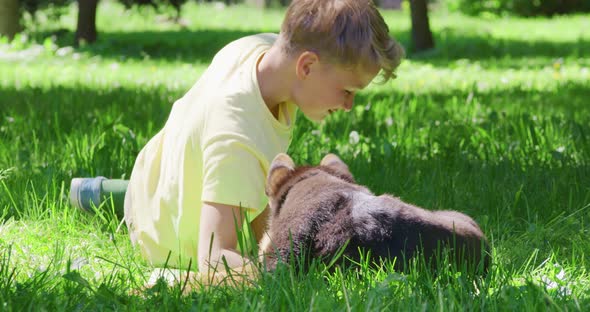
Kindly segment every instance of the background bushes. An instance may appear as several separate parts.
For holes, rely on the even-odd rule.
[[[585,12],[590,12],[590,1],[586,0],[495,0],[447,0],[447,6],[452,10],[456,10],[471,15],[476,15],[488,13],[500,15],[512,14],[516,15],[529,17],[536,16],[549,16]]]

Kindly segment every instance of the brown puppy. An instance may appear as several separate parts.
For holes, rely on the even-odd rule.
[[[488,245],[485,237],[476,222],[467,215],[454,211],[429,211],[403,202],[398,198],[388,195],[375,196],[367,188],[356,184],[346,164],[333,154],[326,155],[318,167],[296,167],[291,158],[285,154],[278,154],[273,161],[268,175],[266,192],[269,198],[270,210],[268,234],[261,243],[260,249],[266,261],[267,269],[274,270],[278,261],[287,262],[293,257],[297,258],[302,255],[330,260],[344,246],[343,255],[354,260],[359,260],[359,248],[369,252],[371,262],[379,263],[384,259],[397,258],[395,268],[403,271],[408,260],[421,251],[427,261],[434,265],[441,251],[451,252],[451,259],[458,264],[465,259],[468,265],[480,265],[484,273],[489,265]]]

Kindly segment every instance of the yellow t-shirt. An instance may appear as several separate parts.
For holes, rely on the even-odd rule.
[[[129,200],[126,204],[126,216],[132,223],[130,234],[144,256],[152,265],[161,267],[165,264],[171,267],[186,268],[191,260],[193,269],[197,266],[197,256],[201,205],[204,201],[243,207],[249,221],[254,219],[267,206],[267,199],[264,193],[265,182],[270,163],[276,154],[286,151],[291,139],[296,107],[293,103],[280,105],[278,121],[268,109],[261,95],[256,74],[256,64],[277,38],[276,34],[258,34],[234,41],[218,52],[207,69],[193,87],[180,99],[174,103],[169,117],[163,129],[149,141],[139,154],[133,169],[128,189]]]

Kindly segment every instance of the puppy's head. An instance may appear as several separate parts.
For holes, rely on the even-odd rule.
[[[287,154],[280,154],[275,157],[270,166],[265,190],[269,200],[270,209],[268,231],[268,238],[261,246],[261,252],[265,255],[268,269],[273,269],[279,259],[286,263],[293,256],[297,257],[307,250],[324,251],[330,246],[319,244],[316,238],[320,229],[330,231],[329,227],[322,226],[335,218],[336,211],[347,207],[346,202],[348,196],[343,195],[358,187],[352,183],[353,179],[345,163],[340,160],[336,155],[330,154],[323,158],[319,166],[306,166],[296,167],[292,159]]]
[[[338,178],[347,182],[354,183],[354,180],[346,164],[337,156],[333,154],[326,155],[321,161],[319,166],[314,167],[306,166],[296,167],[293,161],[287,154],[281,153],[276,156],[271,163],[267,179],[265,192],[269,199],[271,212],[276,212],[282,205],[288,192],[297,184],[305,180],[312,178],[315,180],[321,177],[331,176]],[[306,181],[308,185],[316,184],[310,181]]]

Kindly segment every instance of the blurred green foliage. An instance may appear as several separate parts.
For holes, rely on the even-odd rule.
[[[75,0],[20,0],[21,8],[30,14],[34,19],[37,11],[43,10],[50,20],[57,20],[69,10],[68,6],[77,1]],[[135,6],[150,6],[157,9],[161,6],[173,6],[179,14],[181,6],[187,1],[185,0],[116,0],[124,5],[126,9],[130,9]]]
[[[449,9],[459,11],[471,15],[489,14],[502,15],[510,14],[528,17],[535,16],[549,16],[566,14],[584,12],[590,12],[590,1],[586,0],[496,0],[447,0],[446,2]]]
[[[20,4],[22,9],[30,14],[34,19],[37,11],[44,10],[48,17],[53,20],[57,20],[68,11],[67,6],[76,0],[20,0]]]

